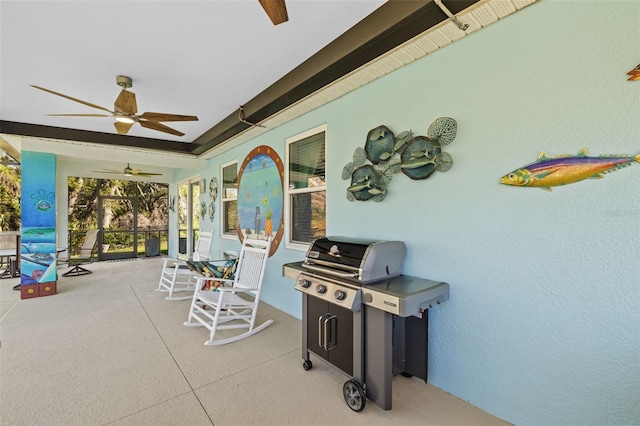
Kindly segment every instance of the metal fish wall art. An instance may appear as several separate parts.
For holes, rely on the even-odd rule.
[[[566,154],[566,155],[551,156],[544,152],[541,152],[536,162],[521,167],[502,177],[499,183],[515,186],[538,187],[548,191],[552,191],[551,187],[570,184],[591,178],[603,178],[605,174],[631,165],[635,162],[640,162],[640,154],[634,156],[626,155],[602,155],[594,157],[589,157],[587,148],[583,148],[577,155]]]
[[[457,131],[457,124],[454,119],[447,117],[439,117],[428,127],[426,136],[415,136],[411,130],[402,132],[396,135],[387,127],[382,125],[370,130],[367,135],[365,146],[356,148],[353,155],[353,160],[345,165],[341,176],[343,180],[350,180],[351,184],[347,189],[346,196],[349,201],[367,201],[382,202],[388,194],[388,188],[394,174],[402,173],[413,180],[424,180],[431,176],[435,171],[446,172],[451,169],[453,162],[452,156],[448,153],[443,151],[443,147],[450,144],[455,139]]]

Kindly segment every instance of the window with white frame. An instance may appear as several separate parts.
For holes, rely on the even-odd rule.
[[[305,249],[315,239],[326,235],[326,191],[325,168],[326,134],[326,124],[315,128],[286,140],[286,195],[285,201],[286,205],[285,228],[287,235],[287,247]]]
[[[222,237],[232,238],[237,235],[238,218],[237,209],[237,192],[238,188],[237,169],[237,161],[235,161],[221,165],[222,185],[221,197],[222,201]]]

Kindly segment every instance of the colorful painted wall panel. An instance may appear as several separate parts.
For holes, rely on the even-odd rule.
[[[56,282],[56,220],[55,197],[56,156],[52,154],[22,151],[22,167],[21,218],[22,222],[21,237],[21,287],[29,287],[27,291],[23,292],[23,298],[40,294],[30,286],[52,282]]]
[[[282,238],[284,225],[283,218],[283,188],[284,170],[282,162],[275,150],[268,146],[263,145],[255,148],[245,159],[239,171],[238,178],[238,236],[242,242],[247,235],[253,238],[265,238],[272,237],[270,256],[276,251]]]

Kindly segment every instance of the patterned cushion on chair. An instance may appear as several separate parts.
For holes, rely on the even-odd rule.
[[[207,277],[233,280],[235,275],[235,271],[238,259],[231,259],[220,265],[216,265],[212,262],[200,261],[202,262],[188,261],[186,263],[189,268],[203,276]],[[203,288],[212,291],[214,291],[224,283],[222,281],[212,280],[207,280]]]

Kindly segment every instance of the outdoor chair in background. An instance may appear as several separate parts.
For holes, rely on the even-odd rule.
[[[187,326],[203,326],[210,331],[209,339],[204,345],[221,345],[237,341],[250,336],[262,330],[271,324],[274,320],[268,320],[256,327],[255,325],[263,279],[271,245],[271,240],[262,240],[245,238],[239,256],[233,279],[212,278],[225,284],[211,291],[204,286],[206,281],[212,280],[211,277],[199,275],[197,281],[197,288],[194,292],[190,308],[188,319],[183,325]],[[239,329],[248,328],[246,332],[223,338],[216,338],[217,330]]]
[[[0,271],[0,278],[14,278],[19,274],[20,242],[20,231],[5,231],[0,233]]]
[[[166,258],[163,263],[160,279],[156,291],[169,293],[165,300],[186,300],[191,298],[196,284],[196,277],[186,264],[186,259],[182,260],[170,258]],[[209,232],[201,231],[195,246],[194,253],[190,256],[191,260],[206,260],[210,259],[210,251],[213,239],[214,232]],[[178,292],[189,292],[188,296],[173,296]]]
[[[93,263],[96,257],[97,253],[99,230],[87,230],[83,243],[77,250],[69,250],[69,256],[65,257],[61,256],[58,261],[61,263],[67,263],[71,269],[63,274],[62,275],[66,277],[71,276],[77,276],[89,274],[93,272],[81,266],[88,264]]]

